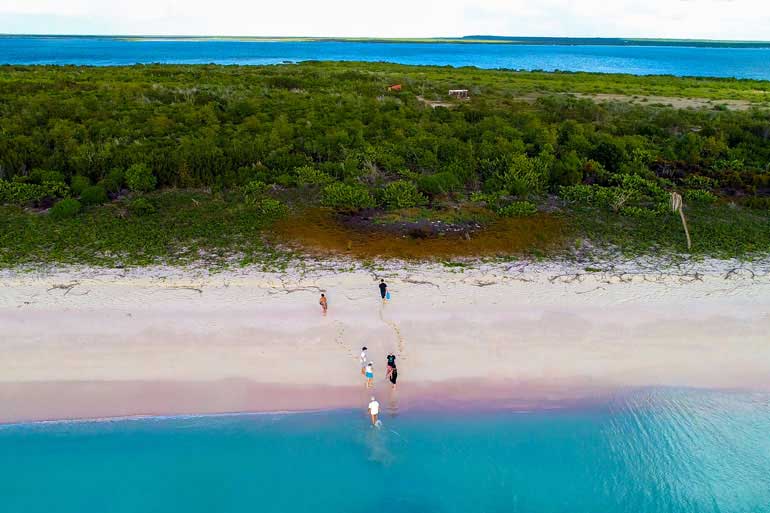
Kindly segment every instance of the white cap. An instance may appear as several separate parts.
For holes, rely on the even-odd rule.
[[[371,399],[371,401],[375,401],[376,400],[374,396],[372,396]]]

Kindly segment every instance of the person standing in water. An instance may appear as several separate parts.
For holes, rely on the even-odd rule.
[[[367,356],[366,352],[368,348],[364,346],[361,351],[360,357],[361,371],[361,375],[364,376],[365,374],[366,365],[367,361]]]
[[[371,400],[368,406],[368,410],[371,420],[372,425],[376,427],[378,420],[378,415],[380,406],[379,403],[374,396],[371,396]]]
[[[383,302],[386,298],[387,294],[387,285],[384,281],[384,279],[381,279],[381,281],[379,285],[380,293],[383,300]]]
[[[324,314],[328,313],[327,312],[328,306],[327,299],[323,293],[322,293],[320,298],[319,303],[321,306]]]
[[[369,361],[367,365],[365,371],[366,383],[366,387],[368,388],[372,388],[373,386],[374,375],[373,372],[373,362]]]

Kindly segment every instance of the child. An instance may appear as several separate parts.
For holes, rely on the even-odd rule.
[[[373,386],[374,375],[373,372],[373,362],[369,361],[367,365],[365,371],[366,383],[366,387],[368,388],[372,388]]]
[[[324,314],[328,313],[327,312],[328,306],[327,299],[323,293],[322,293],[320,298],[319,303],[321,306]]]

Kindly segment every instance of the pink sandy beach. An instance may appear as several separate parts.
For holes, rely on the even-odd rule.
[[[556,265],[488,265],[459,270],[426,265],[337,271],[332,268],[274,273],[245,270],[213,274],[182,269],[106,270],[55,270],[35,273],[5,272],[0,278],[0,422],[144,415],[161,415],[360,407],[369,399],[357,366],[360,346],[367,345],[376,370],[376,394],[383,403],[402,408],[494,402],[513,408],[595,398],[628,388],[661,386],[756,389],[770,389],[770,272],[763,268],[739,268],[718,262],[665,273],[643,268],[594,273]],[[385,355],[392,350],[399,355],[399,390],[394,394],[384,379]],[[387,280],[394,299],[382,306],[376,284],[380,275]],[[329,297],[329,314],[323,317],[317,302],[321,290]]]

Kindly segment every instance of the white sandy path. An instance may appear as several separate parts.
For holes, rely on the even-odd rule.
[[[360,345],[367,345],[379,379],[383,379],[385,354],[399,350],[399,378],[404,383],[452,382],[461,379],[517,382],[562,387],[689,386],[723,388],[768,388],[770,373],[770,278],[766,275],[710,273],[695,276],[564,274],[557,269],[512,272],[499,268],[460,272],[429,267],[384,271],[394,299],[382,308],[375,273],[364,271],[272,274],[249,272],[204,275],[178,270],[135,271],[122,276],[114,272],[77,271],[29,275],[4,274],[0,293],[0,383],[160,381],[203,382],[231,379],[278,385],[360,386],[357,362]],[[321,289],[329,295],[329,315],[321,316],[317,301]],[[53,288],[77,282],[71,289]]]

